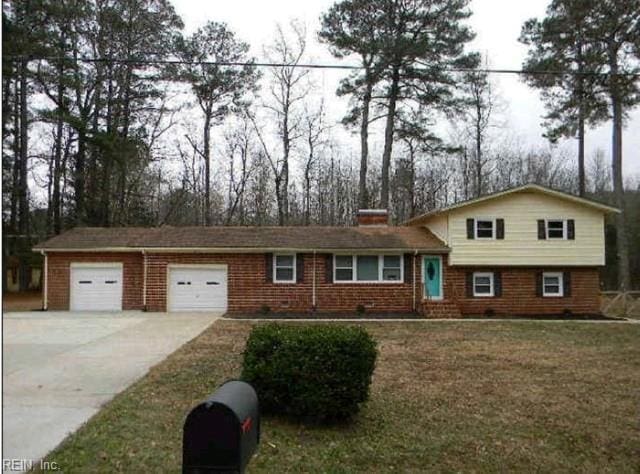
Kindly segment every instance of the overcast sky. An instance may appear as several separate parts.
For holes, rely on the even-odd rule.
[[[284,24],[295,17],[305,22],[309,33],[309,61],[328,63],[336,61],[316,39],[320,15],[333,4],[333,0],[237,0],[215,1],[171,0],[184,21],[186,33],[190,33],[209,20],[226,22],[237,35],[252,45],[252,54],[259,59],[263,59],[262,46],[270,42],[277,22]],[[471,47],[489,56],[493,68],[515,69],[520,68],[527,49],[517,41],[523,22],[530,17],[543,17],[548,0],[472,0],[471,7],[473,15],[469,21],[477,35]],[[514,134],[530,146],[547,143],[541,137],[542,130],[540,124],[544,109],[536,92],[528,87],[515,75],[499,75],[496,79],[500,93],[507,106],[507,124]],[[635,109],[623,133],[624,168],[625,175],[640,173],[640,111]],[[333,93],[340,78],[345,75],[345,71],[323,71],[316,73],[316,79],[324,88],[327,100],[336,101],[329,110],[336,115],[333,119],[338,121],[345,105],[336,99]],[[587,131],[587,158],[599,147],[610,157],[611,123],[607,123],[595,130]],[[573,151],[573,143],[569,141],[562,146]]]

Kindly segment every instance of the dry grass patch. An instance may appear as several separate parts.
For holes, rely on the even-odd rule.
[[[380,352],[372,386],[371,399],[352,424],[322,428],[311,427],[275,418],[265,418],[259,454],[249,465],[249,472],[328,472],[511,471],[639,472],[640,466],[640,435],[638,415],[640,368],[640,325],[542,322],[477,322],[400,323],[362,323],[379,342]],[[113,400],[103,410],[47,457],[69,472],[180,472],[182,423],[188,411],[226,379],[239,376],[243,345],[254,322],[220,321],[153,369],[146,377]]]

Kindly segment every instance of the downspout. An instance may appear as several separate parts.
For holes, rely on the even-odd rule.
[[[412,268],[413,274],[412,286],[413,298],[413,311],[415,312],[417,311],[416,302],[416,260],[418,252],[417,248],[415,251],[414,249],[414,256],[412,261],[413,269]]]
[[[45,251],[43,249],[40,253],[44,256],[44,260],[43,271],[44,272],[43,279],[43,309],[45,312],[48,308],[48,298],[47,300],[48,292],[48,257]]]
[[[143,258],[143,311],[147,310],[146,298],[147,288],[147,256],[145,251],[143,248],[142,252]]]
[[[313,250],[313,262],[312,283],[312,311],[314,311],[315,313],[316,307],[316,250]]]

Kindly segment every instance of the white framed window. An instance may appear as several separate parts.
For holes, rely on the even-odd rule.
[[[404,265],[402,255],[334,255],[334,282],[342,283],[346,282],[355,283],[402,283],[404,274]]]
[[[543,272],[542,283],[542,292],[544,297],[563,297],[563,274],[560,272]]]
[[[567,221],[560,219],[549,219],[545,221],[546,223],[546,239],[567,239]]]
[[[354,280],[354,267],[353,262],[354,258],[350,255],[334,255],[334,281],[346,281],[350,282]]]
[[[496,224],[495,219],[483,218],[476,218],[474,221],[474,231],[476,239],[495,239],[496,233]]]
[[[403,276],[402,274],[403,260],[400,255],[383,255],[382,278],[383,281],[401,281]]]
[[[494,274],[491,272],[473,272],[473,297],[494,297]]]
[[[274,254],[273,265],[273,281],[277,283],[295,283],[296,279],[296,254]]]

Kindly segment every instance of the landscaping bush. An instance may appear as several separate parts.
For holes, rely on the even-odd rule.
[[[376,343],[364,329],[357,327],[333,326],[306,326],[270,324],[255,327],[248,338],[244,355],[242,378],[255,388],[258,394],[261,411],[286,415],[305,420],[321,422],[347,419],[358,412],[360,404],[368,399],[369,388],[377,354]]]

